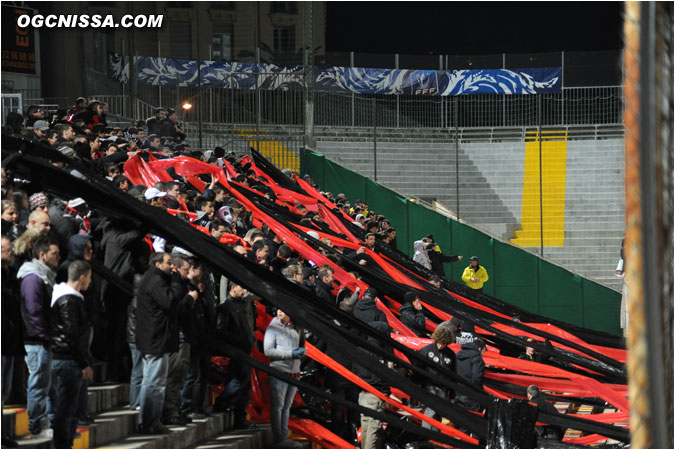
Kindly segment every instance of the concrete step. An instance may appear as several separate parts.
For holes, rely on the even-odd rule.
[[[219,435],[213,437],[207,440],[203,440],[188,448],[207,449],[242,449],[251,448],[249,449],[273,448],[273,438],[270,426],[266,425],[257,425],[255,429],[247,430],[239,430],[227,431]],[[305,448],[311,448],[311,442],[305,441]]]
[[[168,427],[170,433],[153,435],[135,434],[135,430],[119,436],[111,440],[90,448],[144,448],[148,449],[155,448],[189,448],[200,441],[221,433],[225,430],[227,426],[232,427],[231,413],[227,419],[225,413],[219,413],[202,420],[197,420],[183,427]]]

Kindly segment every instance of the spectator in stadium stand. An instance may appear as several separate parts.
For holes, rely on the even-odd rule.
[[[546,401],[541,394],[537,385],[530,385],[527,389],[528,401],[537,405],[537,409],[555,415],[559,414],[555,406]],[[565,434],[562,428],[559,426],[545,425],[547,426],[535,426],[535,436],[538,441],[541,439],[546,439],[560,441],[562,440]],[[542,443],[537,441],[537,447],[542,446]]]
[[[361,413],[361,449],[373,449],[382,448],[382,422],[378,419],[366,415]],[[390,395],[390,388],[389,384],[360,364],[354,361],[353,370],[355,374],[379,391],[386,395]],[[360,391],[358,403],[360,406],[380,412],[384,412],[385,402],[373,394],[367,391]],[[379,333],[385,336],[389,334],[389,327],[386,321],[372,321],[367,324],[372,327]],[[372,343],[380,347],[385,347],[376,338],[369,336],[368,340]],[[367,351],[372,357],[377,359],[384,364],[385,362],[380,355]],[[392,367],[389,362],[387,366]]]
[[[166,192],[167,196],[166,200],[168,209],[180,209],[180,204],[177,200],[180,194],[180,187],[181,187],[179,182],[172,181],[166,184]]]
[[[282,244],[279,248],[276,255],[270,263],[271,270],[277,273],[282,274],[283,271],[289,263],[289,259],[291,258],[292,254],[291,248],[284,244]]]
[[[335,305],[335,299],[332,293],[334,278],[334,272],[331,266],[325,265],[320,267],[318,271],[315,292],[319,298],[328,304]]]
[[[144,364],[143,379],[140,395],[140,407],[139,422],[141,433],[152,434],[165,432],[166,430],[160,421],[162,414],[168,373],[169,355],[176,347],[177,336],[174,337],[173,322],[182,289],[180,285],[172,283],[171,273],[174,266],[170,254],[161,252],[151,254],[149,267],[143,276],[138,289],[136,320],[136,342],[138,350],[143,354]],[[193,300],[197,298],[197,291],[186,292]]]
[[[14,240],[24,232],[25,228],[21,227],[18,222],[19,220],[19,213],[15,202],[11,200],[2,200],[1,204],[2,212],[1,218],[2,234],[7,236],[12,240]]]
[[[437,275],[435,274],[429,277],[429,283],[438,288],[441,288],[441,278]]]
[[[426,320],[423,311],[423,307],[418,295],[413,292],[408,292],[404,295],[404,299],[403,303],[399,309],[400,317],[400,321],[419,337],[427,337],[426,328]]]
[[[225,223],[219,219],[215,219],[209,223],[209,231],[211,236],[218,241],[225,235],[228,231],[227,227]]]
[[[196,264],[185,255],[178,253],[173,253],[172,260],[174,270],[172,274],[172,288],[176,293],[178,300],[175,311],[171,318],[172,322],[171,326],[172,330],[168,363],[168,373],[165,393],[162,423],[166,425],[175,425],[184,426],[189,419],[181,413],[180,391],[184,384],[189,371],[191,347],[194,341],[193,309],[199,295],[198,289],[190,282],[189,277],[195,270]],[[190,290],[198,295],[193,297],[186,295]]]
[[[396,251],[397,249],[397,242],[396,238],[397,230],[392,227],[388,227],[382,230],[382,232],[386,234],[390,239],[389,246],[392,250]]]
[[[121,175],[121,171],[119,165],[115,163],[109,163],[105,165],[104,172],[105,177],[110,181],[111,181],[117,176]]]
[[[429,244],[427,243],[426,238],[424,238],[414,242],[414,252],[413,260],[425,268],[431,271],[431,262],[429,258],[428,251]]]
[[[489,280],[488,274],[485,268],[479,265],[479,261],[477,256],[472,256],[470,259],[470,265],[463,271],[462,279],[466,284],[467,286],[476,291],[482,292],[483,284]]]
[[[461,320],[457,317],[452,317],[451,322],[456,326],[456,342],[459,344],[465,344],[469,343],[474,342],[477,337],[475,333],[475,325],[467,320]]]
[[[234,282],[230,281],[227,299],[217,307],[217,317],[215,333],[217,341],[223,342],[233,346],[246,354],[250,354],[256,341],[255,334],[255,325],[257,314],[252,302],[244,298],[248,291],[243,287]],[[214,410],[221,412],[227,409],[231,400],[235,400],[234,411],[234,429],[248,429],[254,427],[246,419],[246,408],[250,400],[251,378],[251,368],[247,363],[233,358],[229,362],[228,372],[229,380],[225,386],[224,390],[214,402]]]
[[[194,224],[205,227],[208,227],[210,222],[214,219],[215,214],[215,210],[213,201],[201,196],[197,198],[196,204],[197,214],[197,218],[193,222]]]
[[[354,316],[358,319],[366,323],[373,322],[382,322],[387,323],[386,315],[378,308],[375,300],[378,294],[377,290],[371,287],[366,290],[362,299],[357,302],[354,309]]]
[[[270,367],[278,370],[294,378],[299,377],[300,373],[301,358],[305,356],[304,337],[304,331],[295,326],[288,315],[280,309],[277,309],[276,316],[269,324],[264,336],[264,354],[270,358]],[[298,448],[301,447],[288,439],[288,423],[290,412],[297,388],[272,376],[268,377],[270,392],[270,422],[276,448]]]
[[[40,120],[44,120],[45,115],[44,111],[41,106],[34,105],[30,105],[27,110],[26,115],[25,127],[34,127],[34,123]]]
[[[78,97],[75,101],[75,103],[71,108],[69,112],[72,116],[73,115],[85,109],[87,103],[86,98],[82,97]]]
[[[50,307],[52,292],[54,286],[60,258],[58,244],[45,236],[35,241],[33,248],[33,260],[25,263],[20,267],[17,276],[21,283],[21,311],[26,330],[25,342],[26,358],[29,373],[27,398],[28,402],[27,406],[29,421],[29,430],[33,436],[44,432],[43,436],[47,436],[49,425],[49,420],[47,416],[47,398],[51,384],[52,366],[52,354],[51,350],[53,317]]]
[[[51,227],[51,221],[49,215],[40,210],[34,210],[30,215],[28,221],[27,229],[34,229],[38,231],[41,235],[45,236],[49,234]]]
[[[58,139],[59,135],[57,130],[52,129],[52,130],[47,131],[45,137],[46,140],[48,145],[52,147],[58,142]]]
[[[126,340],[129,346],[132,358],[132,367],[130,377],[130,410],[140,410],[140,392],[142,384],[144,363],[143,362],[143,355],[138,349],[136,343],[136,322],[138,289],[142,278],[140,274],[134,277],[133,292],[133,296],[127,310]]]
[[[57,145],[66,142],[71,142],[75,136],[75,132],[72,125],[67,123],[59,123],[55,128],[58,133],[59,133],[58,138]]]
[[[479,338],[470,343],[462,344],[461,349],[457,354],[457,374],[467,381],[482,388],[485,365],[483,359],[483,355],[486,350],[485,342]],[[467,409],[480,412],[482,408],[480,404],[466,395],[459,393],[456,397],[456,403]]]
[[[125,175],[119,175],[115,177],[114,177],[112,181],[115,186],[121,190],[125,192],[128,192],[130,188],[130,183],[128,179]]]
[[[34,122],[33,127],[33,131],[36,140],[39,140],[45,137],[46,133],[49,129],[49,125],[48,124],[45,120],[38,120]]]
[[[188,276],[189,282],[199,293],[198,299],[194,303],[192,311],[192,324],[193,334],[190,352],[189,371],[181,392],[181,417],[192,420],[206,418],[206,413],[203,408],[207,395],[209,364],[210,366],[211,345],[213,338],[212,331],[214,323],[214,318],[212,314],[212,309],[217,301],[212,294],[210,276],[202,264],[198,261],[194,261]]]
[[[24,122],[23,117],[20,113],[14,112],[9,112],[5,119],[5,124],[3,127],[3,133],[16,134],[20,133],[23,128],[23,124]]]
[[[175,110],[169,109],[167,112],[167,117],[160,121],[160,126],[159,135],[171,138],[174,142],[178,143],[182,142],[185,138],[185,134],[178,124],[178,118]]]
[[[535,361],[536,352],[534,347],[528,346],[526,346],[525,351],[518,356],[518,359],[530,361]],[[528,338],[526,343],[533,343],[536,341],[532,338]]]
[[[15,364],[20,364],[19,358],[25,356],[24,339],[24,326],[21,314],[21,306],[20,287],[13,268],[15,260],[11,239],[3,233],[1,241],[2,293],[1,301],[2,305],[2,408],[9,396],[12,383],[12,377]],[[2,446],[6,448],[15,448],[19,445],[9,436],[9,427],[2,426]]]
[[[446,276],[443,264],[446,263],[451,263],[456,261],[460,261],[464,258],[460,255],[445,255],[441,253],[440,248],[434,241],[433,237],[430,233],[427,237],[432,245],[428,251],[428,255],[431,265],[431,270],[436,274],[440,276],[445,277]]]
[[[93,377],[92,365],[93,361],[89,351],[90,335],[90,325],[82,291],[87,291],[91,282],[91,266],[86,261],[78,260],[72,262],[68,269],[68,281],[54,286],[51,302],[54,318],[52,378],[54,397],[52,401],[54,413],[53,425],[54,447],[59,448],[72,448],[78,422],[77,415],[78,402],[73,400],[79,398],[82,382],[90,381]]]
[[[72,122],[79,120],[84,120],[86,127],[96,133],[97,131],[94,127],[99,124],[105,127],[107,123],[104,116],[103,106],[101,102],[96,101],[92,101],[86,108],[73,115]]]
[[[418,351],[419,355],[432,361],[439,366],[454,372],[456,371],[456,356],[450,345],[455,342],[455,337],[453,333],[449,328],[438,326],[434,331],[432,335],[433,343],[427,345]],[[444,399],[453,400],[455,395],[454,391],[435,385],[428,381],[425,384],[425,389],[430,393]],[[441,417],[431,408],[427,406],[424,415],[440,421]],[[422,428],[438,430],[427,422],[422,422]],[[441,379],[447,377],[441,373],[436,373],[431,369],[431,373],[435,375],[434,378]]]

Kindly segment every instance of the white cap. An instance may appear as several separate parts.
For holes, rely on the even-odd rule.
[[[71,200],[67,203],[67,205],[68,207],[73,208],[77,208],[77,207],[86,203],[82,198],[76,198]]]
[[[151,187],[145,191],[144,196],[148,201],[158,197],[163,197],[167,195],[167,193],[159,190],[157,188]]]
[[[313,238],[318,240],[320,238],[319,234],[315,231],[309,230],[311,231],[307,231],[307,235],[311,236]]]

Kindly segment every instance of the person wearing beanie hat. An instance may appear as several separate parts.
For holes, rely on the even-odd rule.
[[[38,192],[30,196],[29,199],[30,208],[31,212],[37,210],[35,209],[48,213],[49,205],[49,201],[46,195],[42,192]]]
[[[488,273],[484,267],[479,265],[478,257],[473,255],[470,259],[470,264],[464,271],[462,276],[462,280],[466,283],[467,286],[476,291],[482,292],[483,284],[489,280]]]
[[[399,309],[400,317],[400,321],[419,337],[426,337],[426,321],[423,312],[423,307],[418,295],[413,292],[407,292],[404,297],[404,301],[402,305]]]

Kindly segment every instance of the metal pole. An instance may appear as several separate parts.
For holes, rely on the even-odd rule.
[[[396,127],[400,129],[400,103],[399,96],[400,95],[396,94]],[[399,55],[397,52],[395,55],[395,69],[399,69]]]
[[[444,98],[442,95],[440,98],[440,125],[442,129],[444,126]],[[444,67],[443,62],[444,64],[444,60],[443,55],[439,55],[439,71],[443,71]],[[438,94],[440,94],[440,90],[439,89]],[[436,80],[438,80],[438,77],[436,77]]]
[[[230,73],[229,76],[231,101],[230,102],[230,111],[232,128],[231,131],[231,137],[233,144],[233,148],[234,150],[235,128],[234,103],[234,82],[233,78],[235,73]]]
[[[158,104],[155,106],[161,107],[162,103],[162,89],[161,82],[158,86]],[[161,57],[161,43],[159,39],[158,39],[157,43],[158,53],[158,59],[162,58]]]
[[[377,181],[377,117],[376,100],[375,97],[372,101],[372,108],[373,130],[373,162],[374,178],[373,176],[374,181]]]
[[[256,110],[256,150],[260,152],[260,117],[261,111],[259,81],[259,75],[260,53],[260,49],[256,46],[256,58],[255,81],[255,88]]]
[[[543,213],[543,194],[542,153],[542,110],[541,112],[542,105],[541,98],[542,100],[541,94],[538,94],[538,111],[537,109],[538,117],[538,132],[539,154],[539,178],[540,210],[540,243],[541,247],[540,251],[542,258],[544,255],[543,251],[544,245]]]
[[[354,127],[355,125],[355,94],[356,93],[352,92],[351,97],[351,126]],[[354,66],[354,51],[350,52],[350,67],[353,68]]]
[[[566,52],[562,51],[561,60],[561,87],[562,99],[561,106],[562,110],[561,115],[561,123],[564,127],[565,123],[565,104],[567,100],[566,98],[564,81],[565,69],[565,53]]]
[[[506,127],[506,95],[502,93],[502,126]],[[505,53],[502,54],[503,58],[503,69],[506,69],[506,58]]]
[[[314,51],[313,28],[313,2],[303,2],[304,12],[304,35],[306,63],[305,68],[306,102],[305,106],[306,112],[305,116],[306,126],[305,144],[309,147],[315,148],[313,131],[314,123]]]
[[[201,96],[202,92],[201,73],[200,34],[201,31],[199,18],[200,14],[199,7],[199,3],[196,3],[196,14],[197,36],[197,58],[198,80],[198,86],[197,111],[198,126],[199,142],[199,149],[203,151],[202,123],[202,115],[201,98],[198,98]]]
[[[454,115],[455,117],[455,156],[456,162],[455,166],[456,170],[456,212],[457,218],[459,218],[460,212],[459,180],[459,131],[458,127],[459,117],[459,97],[455,97],[454,99],[455,109]]]

